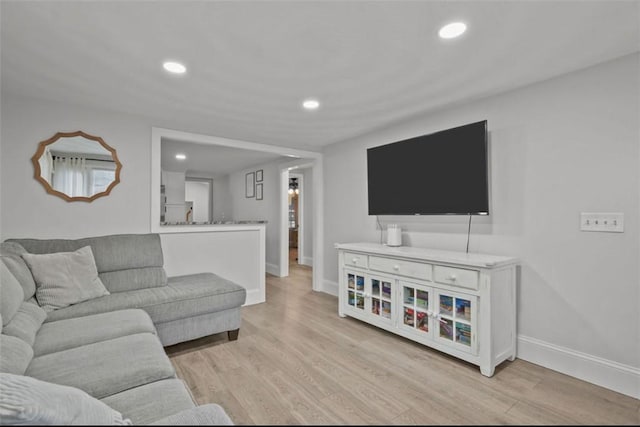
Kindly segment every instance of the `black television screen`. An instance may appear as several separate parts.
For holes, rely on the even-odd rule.
[[[487,120],[477,122],[381,146],[367,149],[368,199],[369,215],[417,215],[472,214],[487,215],[489,211],[488,181]]]

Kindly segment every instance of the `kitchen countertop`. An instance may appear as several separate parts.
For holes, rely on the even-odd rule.
[[[180,222],[162,222],[161,225],[164,226],[187,225],[193,226],[212,225],[240,225],[261,224],[265,224],[268,222],[264,220],[242,220],[240,221],[225,221],[203,222],[188,222],[184,221]]]

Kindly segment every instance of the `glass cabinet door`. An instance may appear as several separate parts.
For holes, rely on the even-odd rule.
[[[375,276],[369,276],[371,304],[370,309],[370,314],[391,321],[392,317],[392,299],[394,284],[394,280]]]
[[[365,278],[364,274],[351,271],[346,271],[347,287],[346,286],[347,298],[347,307],[357,310],[365,311]]]
[[[477,297],[475,296],[443,291],[439,291],[437,296],[438,300],[438,305],[436,317],[436,322],[437,326],[436,335],[439,340],[455,346],[459,349],[475,353],[476,349],[475,336],[476,332],[476,305]]]
[[[432,292],[430,288],[416,284],[405,282],[400,282],[401,292],[402,320],[400,323],[401,328],[414,331],[425,336],[431,335],[431,328],[430,320],[432,313]]]

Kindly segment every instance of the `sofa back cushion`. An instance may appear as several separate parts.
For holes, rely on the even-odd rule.
[[[16,337],[21,339],[31,346],[34,345],[36,335],[47,316],[45,311],[38,305],[35,302],[25,301],[20,306],[17,312],[10,322],[2,328],[2,333],[4,334]]]
[[[71,252],[87,245],[91,246],[100,279],[110,293],[161,286],[167,285],[167,277],[163,265],[163,256],[159,234],[151,233],[149,234],[126,234],[102,236],[71,240],[63,239],[10,239],[6,242],[20,243],[29,253],[42,254],[60,252]]]
[[[167,276],[163,267],[143,267],[116,271],[103,272],[98,275],[105,286],[111,293],[115,293],[129,290],[150,288],[152,287],[165,286],[167,283]]]
[[[0,244],[0,255],[6,265],[19,282],[22,287],[24,292],[25,300],[32,298],[35,294],[36,286],[30,270],[20,255],[27,252],[22,246],[14,242],[4,242]]]
[[[24,374],[34,355],[32,347],[24,341],[16,337],[3,334],[0,334],[0,347],[2,350],[0,353],[0,372],[20,375]]]
[[[0,313],[2,313],[2,317],[3,327],[9,323],[15,316],[24,300],[24,292],[20,284],[7,267],[4,262],[0,262]]]

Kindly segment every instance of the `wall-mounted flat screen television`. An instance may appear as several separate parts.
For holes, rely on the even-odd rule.
[[[368,201],[369,215],[444,215],[448,214],[469,215],[489,215],[489,186],[487,121],[485,120],[372,148],[367,149]]]

